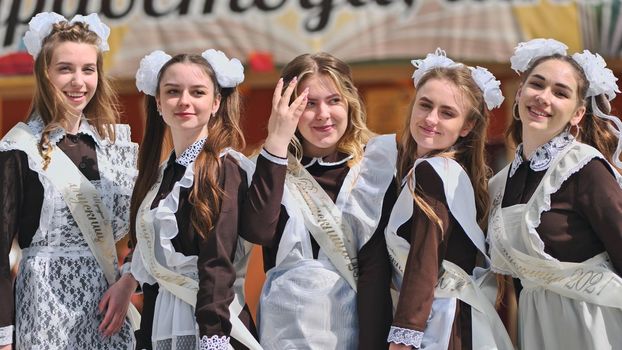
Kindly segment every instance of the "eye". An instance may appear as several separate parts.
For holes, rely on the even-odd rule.
[[[195,96],[203,96],[207,95],[207,91],[200,89],[196,90],[194,90],[193,93]]]
[[[537,81],[530,81],[528,85],[535,88],[542,88],[543,86],[543,84]]]
[[[557,97],[564,98],[569,98],[569,94],[565,91],[561,90],[560,91],[556,91],[555,94]]]
[[[342,100],[340,96],[336,96],[336,97],[331,98],[329,102],[334,105],[339,104],[340,104]]]
[[[315,107],[315,102],[313,101],[308,101],[306,107],[307,108],[311,108]]]
[[[453,111],[449,110],[444,110],[440,113],[445,117],[447,118],[451,118],[455,117],[456,114]]]
[[[179,90],[175,88],[168,88],[170,89],[166,89],[165,92],[168,95],[174,95],[179,93]]]
[[[71,67],[66,65],[62,65],[64,66],[59,66],[58,69],[59,72],[71,72]]]
[[[428,110],[432,108],[432,104],[428,102],[424,101],[420,101],[418,104],[418,105],[421,109]]]

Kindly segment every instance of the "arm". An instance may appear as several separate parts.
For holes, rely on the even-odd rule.
[[[442,231],[436,222],[432,222],[418,206],[414,205],[410,229],[410,248],[396,312],[390,332],[389,337],[390,342],[407,345],[419,348],[431,309],[441,261],[444,257],[443,246],[443,237],[448,235],[449,210],[445,199],[442,181],[438,175],[426,161],[417,166],[415,173],[417,185],[416,193],[421,196],[441,220],[443,225]]]
[[[229,307],[234,297],[233,285],[236,278],[236,272],[232,261],[234,257],[238,239],[239,207],[238,196],[240,192],[246,191],[246,181],[243,177],[243,172],[232,159],[225,157],[222,162],[220,182],[224,193],[222,197],[220,211],[212,228],[205,239],[199,237],[199,256],[198,261],[199,287],[195,312],[201,340],[201,346],[211,346],[210,349],[227,349],[232,326],[230,320]]]
[[[290,104],[290,100],[296,84],[296,79],[292,80],[283,93],[283,80],[279,79],[273,95],[271,115],[268,124],[268,135],[263,149],[259,155],[255,172],[245,200],[242,206],[242,212],[245,219],[241,224],[240,230],[241,234],[246,240],[263,246],[272,247],[280,212],[280,203],[283,196],[285,177],[287,166],[287,152],[289,143],[294,135],[300,116],[306,106],[306,90]]]
[[[33,172],[28,168],[27,157],[22,151],[0,152],[0,223],[0,277],[0,312],[0,346],[8,345],[9,350],[13,341],[13,330],[14,308],[13,285],[10,272],[9,255],[13,241],[19,229],[18,220],[21,216],[21,209],[23,202],[25,172]]]
[[[594,231],[603,244],[615,268],[618,275],[622,274],[622,251],[618,248],[622,247],[622,190],[611,173],[609,168],[602,160],[592,160],[583,168],[579,171],[580,178],[577,191],[578,209],[589,222]]]
[[[393,181],[389,186],[383,202],[383,209],[379,224],[371,239],[362,247],[358,254],[359,274],[357,285],[357,305],[359,324],[359,350],[366,350],[387,349],[388,345],[386,340],[392,319],[392,303],[390,290],[392,270],[385,240],[384,231],[388,221],[389,215],[397,197],[396,188]]]

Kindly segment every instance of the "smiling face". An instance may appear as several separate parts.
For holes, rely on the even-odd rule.
[[[220,95],[216,95],[214,83],[202,67],[193,63],[174,63],[167,68],[160,79],[159,90],[156,99],[160,112],[165,122],[169,126],[174,137],[183,137],[195,140],[207,136],[208,132],[207,126],[212,114],[218,110],[220,103]]]
[[[459,137],[465,137],[471,131],[473,124],[466,121],[469,110],[467,104],[468,100],[460,89],[453,83],[445,79],[432,78],[418,88],[412,110],[410,121],[410,132],[417,145],[417,156],[421,157],[432,151],[447,149],[454,145]]]
[[[70,111],[76,115],[81,115],[83,111],[90,101],[95,93],[98,83],[97,60],[97,50],[94,45],[67,41],[58,44],[52,53],[52,57],[48,69],[48,74],[50,81],[54,87],[59,90],[72,110]]]
[[[576,70],[570,63],[556,59],[549,59],[537,65],[531,72],[520,88],[517,94],[518,109],[523,131],[522,135],[524,140],[532,140],[539,144],[544,144],[562,131],[568,124],[577,125],[585,113],[585,108],[578,97],[578,79]]]
[[[298,130],[302,136],[302,140],[303,152],[305,156],[316,157],[322,157],[332,153],[336,150],[337,145],[347,128],[348,124],[348,108],[345,100],[331,79],[327,76],[314,74],[301,82],[298,87],[299,92],[307,88],[309,89],[307,106],[300,119],[298,125]]]

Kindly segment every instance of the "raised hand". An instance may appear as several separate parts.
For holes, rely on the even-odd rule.
[[[289,102],[293,92],[297,84],[297,79],[295,78],[290,81],[284,92],[282,91],[284,83],[282,77],[277,84],[274,93],[272,103],[272,109],[268,125],[268,136],[263,147],[270,153],[276,156],[283,157],[287,157],[287,150],[289,143],[295,132],[300,117],[305,109],[307,102],[308,89],[305,89],[290,105]]]

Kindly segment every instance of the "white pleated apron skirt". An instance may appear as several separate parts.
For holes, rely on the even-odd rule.
[[[260,344],[267,350],[305,349],[324,350],[338,349],[343,350],[358,349],[358,321],[356,303],[356,293],[328,261],[305,259],[285,267],[275,267],[268,272],[260,300],[259,321]]]

